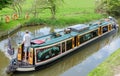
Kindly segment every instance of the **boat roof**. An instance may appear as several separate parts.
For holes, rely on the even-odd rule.
[[[90,31],[98,29],[98,27],[103,26],[105,26],[112,23],[112,21],[106,21],[101,22],[101,21],[96,21],[95,23],[89,24],[79,24],[71,26],[65,29],[67,30],[71,30],[71,32],[67,34],[66,35],[64,30],[59,32],[55,32],[47,35],[42,36],[32,39],[32,41],[34,44],[33,43],[31,47],[34,48],[42,47],[57,43],[65,40],[73,37],[77,35],[81,35],[85,33],[90,32]],[[57,37],[53,37],[55,34],[60,35]],[[100,22],[102,23],[98,24],[98,22]]]

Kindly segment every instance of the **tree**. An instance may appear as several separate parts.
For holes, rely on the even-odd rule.
[[[107,13],[111,15],[120,16],[120,1],[118,0],[108,0],[106,1],[107,3],[106,4],[108,5],[107,9],[108,7],[107,12]]]
[[[0,0],[0,10],[2,10],[2,8],[6,7],[11,4],[12,4],[12,1],[14,0]]]
[[[52,16],[52,19],[55,19],[56,9],[56,0],[48,0],[48,4],[49,4]]]
[[[51,11],[52,19],[56,19],[55,18],[57,7],[59,7],[59,5],[62,1],[63,3],[63,0],[47,0],[48,2],[48,6],[51,8],[49,8]]]
[[[13,9],[15,13],[19,14],[20,17],[22,13],[22,2],[23,4],[24,0],[13,0],[13,1],[10,8],[12,8]]]
[[[35,17],[37,17],[37,16],[39,12],[39,10],[42,10],[49,9],[51,13],[52,17],[50,18],[54,19],[55,19],[55,18],[57,7],[59,7],[59,5],[62,1],[63,3],[63,0],[34,0],[33,7],[33,12]]]
[[[108,15],[112,15],[112,16],[120,16],[119,12],[120,13],[120,9],[119,8],[120,8],[120,1],[119,0],[99,0],[99,4],[97,4],[97,8],[96,9],[96,11],[101,13],[102,10],[102,13],[107,13]],[[98,1],[98,0],[97,0]],[[98,3],[98,2],[97,2]]]
[[[33,14],[35,18],[37,18],[39,13],[39,11],[43,10],[41,9],[46,9],[44,7],[46,6],[46,2],[48,1],[44,0],[34,0],[31,11],[32,11]]]

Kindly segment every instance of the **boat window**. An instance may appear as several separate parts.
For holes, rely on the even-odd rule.
[[[104,26],[103,29],[103,33],[107,32],[108,30],[108,26]]]
[[[75,36],[74,39],[74,46],[77,46],[77,36]]]
[[[60,44],[47,48],[41,49],[36,50],[36,57],[37,55],[36,59],[37,57],[37,62],[43,61],[55,56],[59,54],[60,52]]]
[[[72,39],[71,39],[67,41],[66,42],[66,50],[68,50],[72,49]]]
[[[91,38],[91,36],[88,32],[88,34],[86,34],[80,37],[80,43],[83,43]]]
[[[112,30],[115,26],[114,23],[113,25],[112,23]]]
[[[98,30],[94,30],[94,31],[88,33],[84,35],[80,36],[80,43],[83,43],[97,36],[98,36]]]
[[[91,33],[93,36],[94,37],[98,36],[98,30],[94,30],[96,31],[92,31]]]
[[[65,42],[63,42],[62,45],[62,52],[65,52]]]

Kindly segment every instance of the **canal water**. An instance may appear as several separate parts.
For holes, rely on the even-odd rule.
[[[101,39],[95,41],[83,47],[76,50],[77,51],[73,53],[68,55],[61,59],[57,62],[50,66],[41,70],[34,72],[18,74],[13,74],[13,76],[85,76],[102,62],[110,55],[116,50],[120,47],[119,42],[120,44],[120,37],[119,30],[118,32],[111,35],[108,35],[104,37]],[[18,44],[22,41],[22,38],[25,32],[25,30],[29,30],[33,38],[36,37],[41,36],[47,34],[51,33],[49,32],[57,31],[55,32],[62,30],[62,28],[56,29],[57,28],[52,28],[44,26],[37,26],[33,27],[26,27],[21,29],[17,32],[14,34],[10,36],[12,45],[12,48],[13,46],[16,51],[17,49]],[[8,76],[5,71],[7,67],[9,64],[10,59],[11,59],[15,56],[10,57],[7,53],[7,48],[8,40],[7,38],[0,41],[0,76]]]

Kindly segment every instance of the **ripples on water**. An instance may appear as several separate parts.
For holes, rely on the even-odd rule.
[[[63,58],[59,60],[60,61],[54,64],[55,65],[49,66],[49,67],[39,71],[35,72],[28,73],[24,74],[14,74],[13,76],[45,76],[85,76],[94,68],[98,65],[112,53],[118,48],[120,47],[119,45],[120,41],[119,34],[119,30],[118,33],[112,35],[93,42],[88,45],[85,46],[77,50],[77,52],[73,54],[70,54],[70,55]],[[33,38],[36,37],[41,36],[47,34],[51,33],[49,32],[59,31],[63,29],[56,29],[47,27],[43,27],[37,26],[35,27],[30,27],[24,28],[20,30],[16,33],[14,35],[10,36],[11,38],[12,46],[17,50],[18,43],[20,43],[25,32],[25,30],[29,30]],[[10,57],[7,53],[6,50],[7,50],[7,46],[8,40],[6,39],[2,39],[4,40],[0,41],[0,58],[1,56],[0,65],[0,76],[7,76],[7,73],[6,75],[5,70],[9,63]]]

